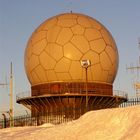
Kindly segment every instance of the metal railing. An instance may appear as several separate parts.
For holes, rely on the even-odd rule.
[[[125,107],[137,105],[140,105],[140,97],[137,97],[133,98],[128,98],[127,102],[122,103],[120,106],[121,107]]]
[[[85,93],[84,89],[82,92],[81,88],[78,88],[75,90],[64,91],[60,93],[61,92],[56,93],[58,92],[51,92],[53,91],[49,92],[49,91],[44,94],[44,95],[48,94],[49,96],[49,94],[52,95],[61,94],[62,95],[63,94],[64,95],[73,93],[71,94],[85,94]],[[27,92],[22,92],[17,94],[16,96],[16,100],[17,100],[24,98],[33,97],[35,96],[31,96],[31,91],[25,91]],[[93,91],[89,90],[88,91],[89,95],[91,92],[91,94],[100,95],[105,95],[103,94],[107,95],[104,93],[107,93],[111,91],[107,89],[107,90],[104,89],[103,91],[99,89],[100,90],[91,90]],[[119,90],[113,90],[113,94],[114,96],[118,96],[126,98],[128,98],[128,96],[127,92]]]
[[[123,98],[128,98],[128,93],[124,91],[118,90],[113,90],[113,95],[116,96],[125,97]]]

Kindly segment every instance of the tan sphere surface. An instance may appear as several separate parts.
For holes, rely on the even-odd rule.
[[[58,15],[47,20],[40,25],[33,33],[28,42],[25,52],[25,67],[26,73],[31,85],[35,85],[50,82],[80,82],[85,81],[85,69],[81,67],[80,61],[85,59],[89,59],[91,61],[91,65],[88,69],[88,81],[91,82],[107,83],[112,84],[116,76],[117,71],[118,67],[118,51],[114,40],[112,36],[106,28],[100,23],[96,20],[88,16],[82,14],[70,13]]]

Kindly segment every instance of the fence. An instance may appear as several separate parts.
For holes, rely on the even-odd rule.
[[[140,103],[140,97],[135,97],[137,98],[129,98],[131,99],[128,98],[127,102],[122,103],[120,106],[121,107],[125,107],[130,106],[139,105]]]
[[[10,123],[14,124],[14,126],[36,126],[41,125],[45,123],[50,123],[55,125],[68,122],[74,120],[78,118],[87,111],[85,107],[84,109],[83,107],[81,108],[66,108],[59,110],[61,109],[56,110],[52,112],[50,111],[37,114],[34,116],[29,115],[21,116],[14,117],[13,120],[10,120],[10,118],[2,119],[0,121],[0,128],[5,128],[10,127]],[[90,108],[89,110],[91,110]]]
[[[44,112],[35,116],[28,115],[22,116],[20,116],[14,117],[12,121],[13,121],[14,126],[34,126],[41,125],[45,123],[49,123],[57,125],[58,124],[68,122],[74,120],[78,118],[87,111],[87,109],[83,107],[81,108],[65,108],[60,110],[59,108],[58,110],[51,112],[52,111],[46,112]],[[120,107],[124,107],[137,105],[140,104],[140,97],[136,97],[138,98],[134,98],[128,99],[128,101],[121,104]],[[0,128],[10,127],[10,118],[6,118],[5,120],[3,119],[0,120]],[[92,108],[88,108],[89,111],[93,109]]]

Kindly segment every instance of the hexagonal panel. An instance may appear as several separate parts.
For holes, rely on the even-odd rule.
[[[70,29],[71,28],[63,28],[59,34],[57,39],[56,43],[63,45],[69,41],[72,37],[73,34],[72,33]]]
[[[102,28],[100,27],[104,25],[100,25],[102,24],[96,20],[92,18],[88,18],[88,19],[90,22],[93,28],[100,30]]]
[[[62,19],[60,20],[59,18],[57,25],[61,26],[62,27],[71,27],[76,24],[77,24],[76,19]]]
[[[73,34],[77,34],[82,35],[83,34],[85,29],[81,26],[80,25],[76,25],[71,28],[73,33]]]
[[[115,64],[111,65],[111,67],[109,69],[109,75],[113,75],[117,72],[117,68],[116,64]]]
[[[71,41],[79,50],[83,53],[87,52],[89,50],[89,46],[88,41],[83,37],[85,36],[76,35],[74,36],[73,37]]]
[[[77,80],[75,79],[80,80],[82,79],[82,67],[79,61],[72,61],[72,62],[69,72],[73,80]]]
[[[47,81],[47,79],[46,74],[44,68],[40,65],[35,68],[35,72],[42,83],[43,82]]]
[[[112,37],[108,30],[104,28],[102,28],[101,33],[106,43],[106,44],[111,45],[112,43],[111,39]]]
[[[88,41],[89,41],[101,38],[102,37],[100,33],[97,29],[91,28],[89,28],[85,30],[85,36]]]
[[[54,27],[55,26],[57,22],[57,18],[49,18],[51,19],[47,20],[43,23],[46,23],[40,26],[42,26],[42,30],[49,30],[49,29]]]
[[[33,45],[33,53],[37,55],[38,55],[43,51],[46,46],[47,42],[46,39],[44,39],[38,42]]]
[[[103,82],[107,82],[108,76],[108,71],[102,71],[101,76],[101,81]],[[111,82],[109,81],[108,81],[109,83]]]
[[[109,68],[110,68],[112,64],[111,65],[111,61],[108,55],[104,52],[103,51],[100,55],[100,62],[103,70],[109,70]]]
[[[41,82],[41,81],[35,71],[32,71],[31,73],[34,84],[35,83]]]
[[[49,43],[46,47],[45,51],[53,58],[57,61],[61,58],[63,57],[63,50],[61,46],[55,43]]]
[[[116,51],[118,51],[117,48],[115,40],[114,40],[112,36],[111,41],[111,47]]]
[[[68,59],[64,57],[59,61],[58,60],[58,64],[57,62],[55,69],[55,72],[68,72],[70,67],[71,61]]]
[[[84,27],[91,27],[91,24],[89,20],[88,21],[88,17],[83,16],[79,16],[77,20],[78,24],[82,25]]]
[[[30,72],[29,74],[28,72],[27,76],[29,80],[29,81],[31,84],[35,84],[35,83]]]
[[[75,47],[70,43],[67,43],[63,48],[64,52],[64,56],[72,60],[80,60],[80,59],[82,55],[82,53]]]
[[[45,52],[43,51],[39,57],[40,58],[40,62],[44,69],[45,68],[46,70],[53,69],[56,64],[56,61]]]
[[[115,64],[111,66],[109,70],[108,82],[110,79],[111,83],[113,83],[116,76],[117,71],[118,67],[119,66]]]
[[[39,41],[45,38],[46,38],[47,31],[41,31],[39,32],[34,32],[32,36],[32,43],[33,45]]]
[[[25,50],[25,56],[27,56],[28,60],[30,58],[32,54],[32,50],[33,48],[31,40],[29,40],[27,46]]]
[[[70,73],[56,73],[57,76],[59,81],[70,81],[71,79],[70,75],[68,74]]]
[[[113,83],[113,82],[115,78],[115,76],[109,75],[108,76],[107,82],[111,83]],[[110,81],[111,81],[112,82],[110,82]]]
[[[66,14],[62,14],[58,16],[57,16],[59,20],[64,19],[76,19],[77,17],[77,15],[72,13],[68,13]]]
[[[50,42],[55,42],[59,33],[61,28],[57,26],[54,26],[54,27],[48,30],[47,35],[47,41]]]
[[[106,45],[103,39],[99,39],[97,40],[91,41],[90,43],[91,49],[98,53],[100,53],[105,49]]]
[[[108,55],[109,56],[112,63],[113,64],[117,61],[118,61],[118,59],[116,61],[116,58],[118,58],[118,57],[118,53],[116,52],[115,51],[111,46],[107,46],[105,50]]]
[[[99,60],[99,55],[91,50],[90,50],[86,53],[85,53],[81,59],[82,60],[90,60],[91,61],[91,65],[93,65],[99,63],[100,58]]]
[[[56,75],[54,71],[55,70],[48,70],[47,69],[46,74],[48,81],[56,81],[57,79]]]
[[[101,76],[102,70],[100,64],[97,64],[90,67],[91,68],[93,81],[100,81],[101,80]]]
[[[28,62],[30,71],[32,71],[35,67],[39,65],[39,61],[38,56],[34,55],[33,54],[29,60],[29,64]]]

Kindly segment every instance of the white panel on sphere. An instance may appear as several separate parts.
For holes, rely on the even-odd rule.
[[[30,41],[29,40],[27,46],[31,46],[30,47],[26,47],[25,52],[24,59],[27,60],[25,59],[30,59],[30,58],[32,54],[33,49],[32,46],[32,42]]]
[[[32,45],[33,45],[39,41],[40,41],[46,38],[47,32],[48,31],[42,31],[38,32],[35,32],[33,33],[31,38],[35,38],[33,39],[31,39]]]
[[[55,72],[59,72],[63,73],[64,72],[68,72],[71,64],[71,61],[68,59],[64,57],[65,58],[63,58],[59,61],[57,63],[55,67]]]
[[[89,28],[85,30],[85,36],[88,41],[90,41],[98,39],[102,37],[100,33],[101,32],[96,29],[92,28]]]
[[[71,28],[73,33],[73,34],[82,35],[84,33],[85,29],[86,28],[84,28],[80,25],[76,25]]]
[[[91,66],[91,69],[93,77],[93,81],[101,81],[102,83],[103,80],[101,76],[102,70],[100,64],[96,64],[96,65]]]
[[[45,52],[42,52],[40,56],[39,55],[41,65],[44,69],[49,70],[54,68],[56,64],[56,61],[44,51]]]
[[[93,28],[100,30],[103,25],[100,24],[102,23],[100,23],[96,20],[92,18],[88,18],[88,20],[89,20],[91,25],[92,25]]]
[[[58,16],[58,20],[59,18],[60,20],[63,19],[77,19],[78,15],[77,13],[77,15],[72,13],[71,14],[69,13],[67,14],[61,14]]]
[[[32,71],[31,73],[34,84],[38,83],[39,81],[41,84],[41,81],[36,73],[36,71]]]
[[[82,55],[82,54],[75,46],[70,43],[68,43],[63,47],[64,51],[64,56],[68,58],[68,59],[75,60],[80,60],[80,59]]]
[[[29,60],[27,65],[29,65],[29,68],[31,72],[35,67],[39,65],[39,61],[38,56],[34,55],[33,54]]]
[[[101,33],[103,37],[103,38],[105,41],[107,45],[111,45],[112,43],[112,39],[111,38],[113,37],[111,37],[109,32],[104,28],[101,30]]]
[[[69,72],[72,78],[72,79],[76,80],[77,79],[81,80],[82,78],[82,69],[81,65],[79,61],[72,61],[72,62]]]
[[[57,61],[61,59],[63,56],[63,50],[62,46],[59,45],[55,43],[48,43],[46,47],[45,46],[45,50],[51,57],[52,55],[52,59],[53,58]]]
[[[87,19],[90,17],[80,16],[79,16],[77,20],[78,20],[78,24],[79,24],[84,27],[92,27],[92,26],[89,20]]]
[[[106,45],[103,39],[98,39],[90,42],[91,49],[99,54],[103,51],[105,50],[106,46]]]
[[[55,72],[53,71],[55,70],[47,70],[46,73],[46,75],[48,79],[48,81],[57,81],[57,77]]]
[[[36,55],[40,55],[40,53],[44,50],[46,45],[47,45],[46,39],[44,39],[38,42],[33,45],[33,53]]]
[[[50,44],[50,42],[55,42],[61,29],[59,26],[54,26],[54,27],[49,29],[47,33],[47,40]]]
[[[107,46],[105,50],[106,52],[110,58],[112,64],[114,64],[116,61],[116,53],[111,46],[108,46],[108,48]]]
[[[76,19],[58,19],[58,23],[57,24],[62,27],[72,27],[72,26],[77,24]]]
[[[91,65],[92,65],[96,64],[100,62],[99,55],[93,51],[91,50],[89,51],[83,55],[82,60],[88,59],[89,61],[90,59]]]
[[[45,69],[40,65],[35,68],[35,72],[39,78],[42,83],[43,81],[46,82],[48,81],[46,76]],[[36,82],[37,84],[37,81]]]
[[[42,24],[41,26],[41,30],[48,30],[52,28],[56,25],[57,21],[57,19],[56,18],[52,18]]]
[[[100,62],[103,70],[108,70],[108,72],[112,64],[110,59],[106,52],[102,52],[100,55]]]
[[[69,29],[71,28],[63,28],[60,32],[58,37],[57,38],[56,43],[61,44],[59,45],[63,45],[69,41],[70,41],[71,37],[72,39],[73,34],[71,30]]]
[[[72,80],[69,73],[56,73],[56,74],[58,78],[58,80],[63,82],[64,81],[72,81]]]
[[[76,47],[83,53],[87,52],[89,49],[89,44],[87,40],[86,40],[84,36],[77,35],[73,36],[73,37],[71,41],[75,46]]]

